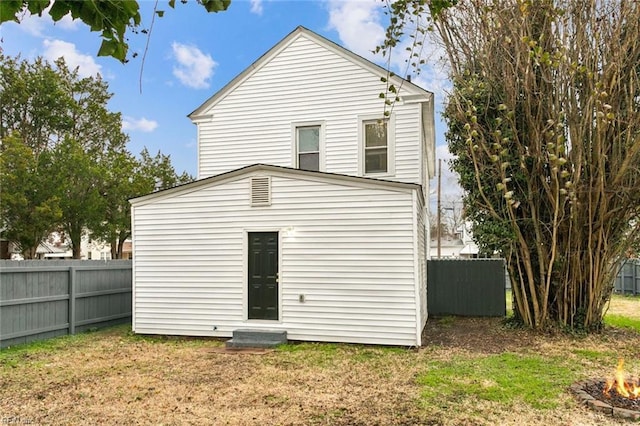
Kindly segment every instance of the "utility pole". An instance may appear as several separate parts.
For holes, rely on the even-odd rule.
[[[437,258],[440,259],[441,257],[441,163],[442,159],[438,159],[438,170],[437,193]]]

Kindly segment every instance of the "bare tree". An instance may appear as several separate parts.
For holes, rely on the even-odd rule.
[[[449,149],[459,157],[452,163],[466,192],[465,207],[481,247],[498,250],[507,258],[516,305],[516,315],[527,325],[540,329],[553,323],[589,330],[599,328],[619,262],[640,237],[640,39],[640,2],[629,0],[466,0],[457,2],[437,2],[437,14],[422,7],[419,1],[404,2],[407,15],[399,16],[397,5],[389,9],[399,19],[391,23],[397,27],[426,20],[439,35],[449,59],[454,87],[446,109]],[[420,26],[414,37],[427,30]],[[401,34],[397,29],[387,34]]]
[[[441,213],[443,224],[444,222],[452,237],[459,232],[465,223],[463,204],[460,200],[455,199],[451,196],[444,196],[441,203],[442,215]]]

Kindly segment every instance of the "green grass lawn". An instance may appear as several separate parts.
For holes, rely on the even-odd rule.
[[[419,377],[418,382],[424,386],[423,397],[429,404],[437,403],[444,396],[448,400],[455,396],[495,402],[506,405],[512,405],[519,401],[527,404],[536,409],[555,408],[559,403],[557,396],[577,378],[570,366],[561,359],[526,354],[504,353],[478,358],[470,359],[461,355],[450,360],[428,363],[428,371]]]
[[[607,314],[605,317],[605,324],[609,326],[620,328],[625,328],[634,330],[640,334],[640,319],[635,319],[626,317],[621,315],[611,314]]]

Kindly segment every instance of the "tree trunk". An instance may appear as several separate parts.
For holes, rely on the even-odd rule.
[[[28,260],[34,259],[36,258],[38,245],[34,246],[36,247],[30,247],[22,252],[24,259],[30,259]]]
[[[118,247],[118,243],[116,239],[113,239],[110,244],[111,255],[111,259],[119,259]]]
[[[82,230],[80,226],[69,225],[69,237],[71,241],[72,251],[72,259],[81,259],[81,246]]]

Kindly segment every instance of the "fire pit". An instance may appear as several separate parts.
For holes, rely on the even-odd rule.
[[[637,378],[633,379],[626,377],[624,370],[624,361],[620,359],[616,371],[615,378],[604,381],[594,380],[590,380],[577,383],[572,386],[572,390],[581,401],[593,409],[599,411],[618,417],[626,418],[636,420],[640,420],[640,379]]]

